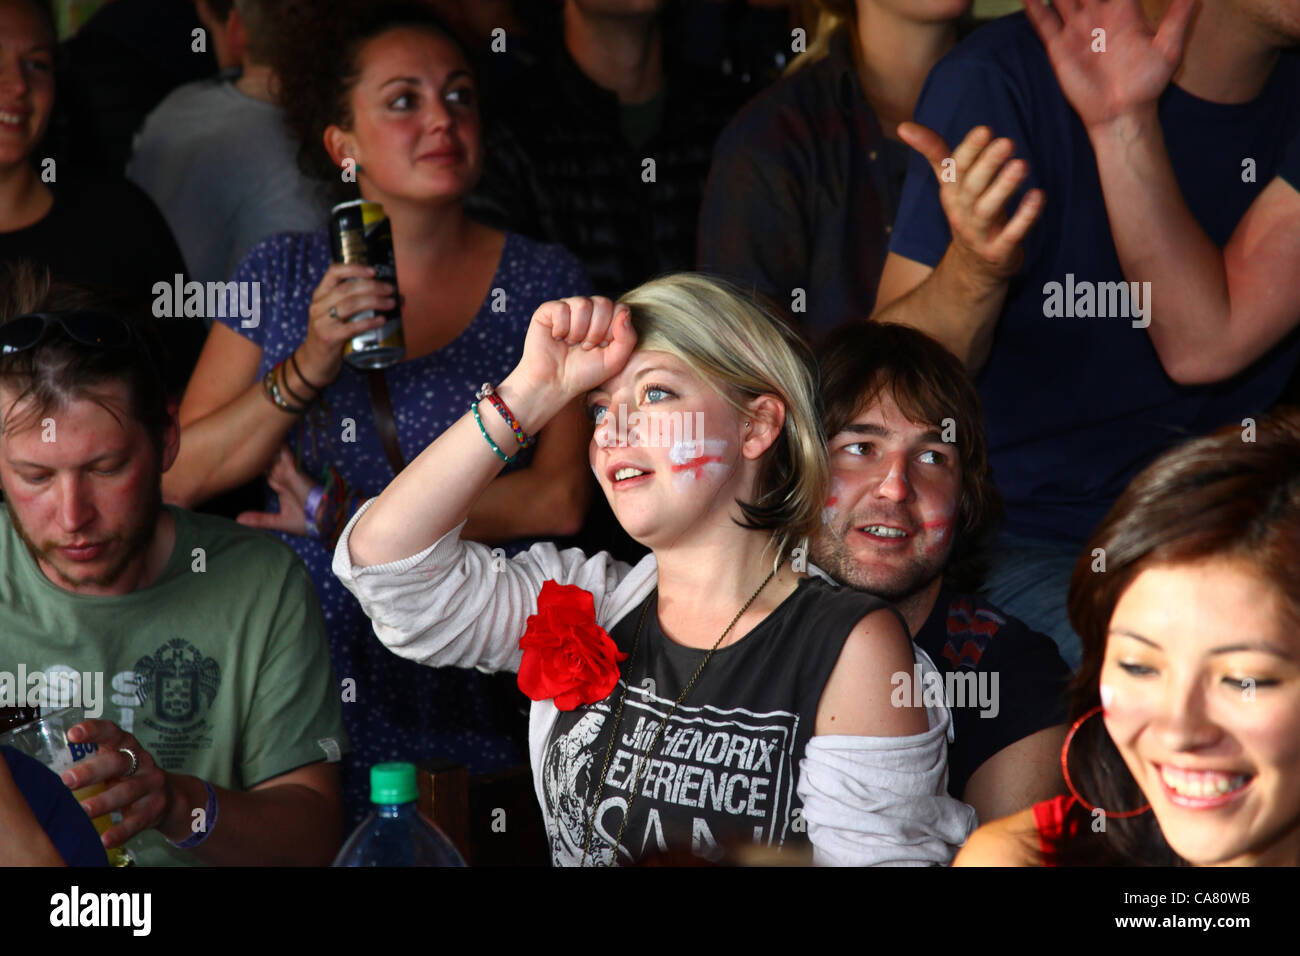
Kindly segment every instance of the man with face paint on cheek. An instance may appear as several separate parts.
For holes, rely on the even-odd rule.
[[[926,334],[898,325],[867,323],[844,327],[827,339],[820,350],[824,422],[829,442],[832,482],[820,532],[811,549],[815,565],[844,586],[872,592],[896,604],[915,640],[943,673],[956,733],[949,750],[949,794],[975,807],[981,821],[997,819],[1064,791],[1057,758],[1065,731],[1065,686],[1070,674],[1053,641],[972,593],[979,581],[978,545],[998,515],[1000,503],[989,468],[978,394],[960,363]],[[895,703],[902,706],[920,704],[914,675],[896,675]]]

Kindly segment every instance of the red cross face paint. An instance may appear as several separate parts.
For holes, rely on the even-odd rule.
[[[844,484],[839,478],[832,476],[829,495],[824,503],[822,511],[822,525],[829,528],[835,525],[840,500],[844,493]]]
[[[670,450],[671,471],[674,476],[674,487],[679,490],[685,490],[689,483],[722,479],[732,470],[725,456],[728,443],[720,439],[705,439],[694,441],[680,441],[674,444]]]
[[[814,561],[842,581],[896,601],[912,594],[935,580],[951,555],[955,516],[960,492],[959,464],[955,448],[941,440],[939,428],[907,419],[888,395],[864,411],[830,440],[831,492],[823,508],[823,528],[814,545]]]
[[[1191,564],[1159,565],[1143,570],[1120,597],[1111,620],[1101,678],[1105,727],[1147,799],[1172,850],[1196,865],[1300,865],[1300,737],[1293,729],[1300,724],[1300,638],[1279,590],[1246,561],[1215,558]]]
[[[701,531],[703,517],[730,506],[744,491],[738,487],[737,461],[744,430],[743,420],[724,398],[673,355],[655,350],[637,350],[621,373],[588,394],[587,406],[595,428],[589,451],[592,468],[624,530],[650,548],[682,542],[684,537]]]
[[[933,554],[941,553],[946,557],[951,547],[951,537],[953,529],[953,511],[944,511],[942,517],[922,522],[921,528],[927,533],[929,539],[925,545],[927,552]]]

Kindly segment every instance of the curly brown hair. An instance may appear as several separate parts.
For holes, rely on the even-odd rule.
[[[336,200],[356,198],[356,185],[343,183],[338,170],[323,146],[323,134],[331,124],[350,129],[353,121],[350,98],[359,77],[358,56],[367,42],[394,29],[426,30],[453,43],[473,70],[472,60],[454,32],[428,6],[415,2],[375,3],[371,0],[344,0],[326,5],[316,0],[285,0],[278,10],[274,46],[270,60],[277,79],[277,97],[283,109],[288,128],[298,143],[297,163],[304,174],[329,186]]]

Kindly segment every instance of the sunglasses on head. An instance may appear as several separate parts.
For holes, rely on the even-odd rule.
[[[135,337],[130,324],[118,316],[106,312],[79,310],[75,311],[27,313],[0,325],[0,355],[9,355],[33,348],[45,338],[52,327],[58,327],[71,339],[80,344],[96,348],[113,349],[129,349]]]

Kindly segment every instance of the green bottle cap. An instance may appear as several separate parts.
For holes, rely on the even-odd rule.
[[[371,802],[375,804],[388,805],[415,802],[418,797],[415,766],[408,762],[391,762],[373,765],[370,772]]]

